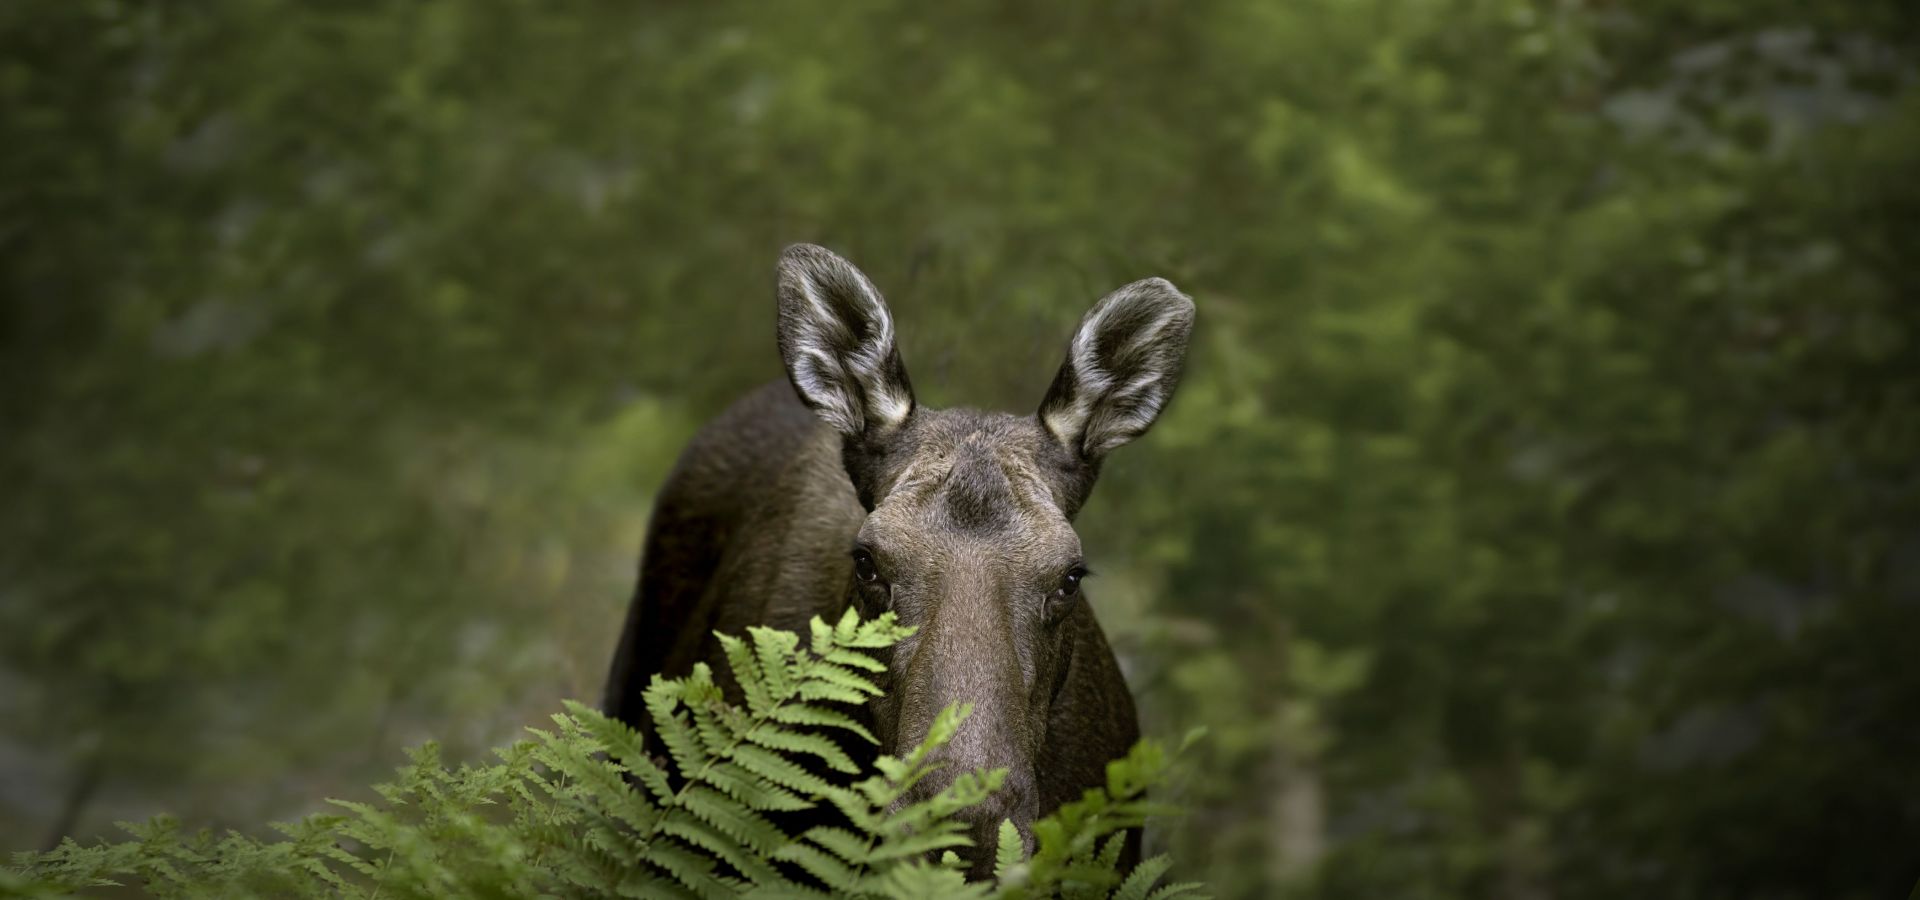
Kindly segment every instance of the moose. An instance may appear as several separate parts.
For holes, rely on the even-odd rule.
[[[1073,524],[1108,453],[1146,432],[1175,393],[1195,315],[1193,302],[1164,278],[1138,280],[1107,295],[1086,313],[1036,414],[1026,415],[918,407],[898,348],[890,310],[865,273],[821,246],[794,245],[781,255],[777,269],[777,344],[789,379],[763,386],[740,399],[692,438],[656,499],[632,601],[607,682],[603,707],[613,717],[645,729],[642,693],[652,674],[682,675],[703,661],[726,670],[714,632],[741,633],[750,625],[805,631],[812,616],[834,620],[850,607],[869,617],[888,610],[918,630],[884,656],[883,694],[863,711],[884,752],[910,751],[948,703],[971,702],[974,712],[943,752],[941,769],[915,787],[922,797],[940,791],[960,772],[1004,768],[1008,776],[994,798],[964,813],[976,850],[970,859],[977,876],[988,866],[1000,820],[1010,819],[1030,843],[1030,823],[1105,781],[1104,766],[1138,740],[1134,701],[1081,584],[1088,572]],[[1137,833],[1125,855],[1138,858]]]

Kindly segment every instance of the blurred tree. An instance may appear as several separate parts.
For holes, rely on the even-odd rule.
[[[0,796],[15,841],[105,824],[97,805],[258,819],[232,788],[270,780],[272,813],[393,761],[383,751],[424,730],[486,744],[558,694],[592,696],[627,589],[647,497],[691,428],[744,387],[775,376],[768,267],[784,242],[819,240],[859,260],[894,302],[915,383],[931,402],[1030,408],[1087,303],[1129,278],[1166,274],[1199,299],[1202,325],[1187,386],[1156,434],[1112,463],[1082,523],[1101,581],[1093,590],[1158,721],[1214,726],[1205,774],[1186,789],[1204,809],[1166,839],[1230,896],[1839,897],[1898,895],[1920,875],[1919,679],[1905,646],[1920,629],[1920,367],[1914,364],[1920,16],[1910,4],[1128,0],[1116,3],[597,4],[561,12],[514,0],[459,0],[365,8],[248,0],[187,4],[102,0],[0,8],[0,422],[1,758],[21,761]]]

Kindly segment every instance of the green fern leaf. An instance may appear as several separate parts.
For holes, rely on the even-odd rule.
[[[973,704],[965,702],[959,702],[944,707],[935,717],[922,744],[911,754],[916,762],[927,757],[934,751],[950,742],[972,712]]]
[[[655,726],[677,769],[682,772],[694,771],[708,762],[708,755],[685,717],[675,714],[678,703],[677,691],[672,694],[649,687],[644,697]]]
[[[882,821],[879,829],[887,833],[898,833],[927,827],[932,823],[942,821],[961,810],[984,801],[1004,783],[1006,769],[997,769],[984,773],[967,773],[957,776],[951,784],[933,797],[895,810]]]
[[[1055,875],[1055,881],[1064,885],[1072,885],[1087,895],[1104,896],[1104,888],[1120,880],[1117,874],[1110,868],[1091,861],[1080,860],[1072,862],[1060,868]]]
[[[741,688],[750,712],[755,716],[764,716],[774,705],[774,698],[769,694],[761,667],[746,642],[736,637],[715,632],[715,636],[721,644],[730,669]]]
[[[827,894],[808,886],[790,882],[785,885],[774,887],[754,886],[743,895],[750,900],[836,900],[835,895]]]
[[[656,801],[664,803],[669,801],[673,793],[667,774],[650,759],[642,758],[628,759],[625,763],[627,770],[639,780]]]
[[[732,746],[737,742],[735,729],[722,720],[732,718],[722,714],[728,710],[716,702],[710,702],[697,706],[689,707],[688,711],[694,732],[699,738],[706,753],[713,757],[723,758],[729,754]]]
[[[1113,900],[1147,900],[1149,889],[1168,871],[1172,863],[1170,857],[1162,854],[1140,862],[1128,875],[1114,893]]]
[[[125,883],[160,896],[440,897],[593,896],[700,898],[747,894],[758,898],[887,897],[1097,897],[1117,883],[1121,900],[1162,900],[1193,895],[1198,885],[1153,886],[1169,870],[1164,856],[1143,863],[1123,879],[1114,871],[1128,828],[1166,807],[1144,800],[1144,791],[1164,778],[1170,755],[1148,741],[1108,768],[1106,790],[1091,790],[1032,827],[1030,852],[1018,828],[1003,822],[996,844],[994,883],[968,884],[954,848],[969,846],[968,831],[954,816],[997,790],[1005,772],[962,773],[934,796],[904,806],[901,799],[938,768],[936,751],[955,736],[968,711],[963,705],[941,711],[923,743],[898,757],[882,757],[859,782],[838,785],[812,772],[815,760],[844,774],[859,774],[851,756],[827,732],[875,739],[856,714],[832,704],[862,702],[875,690],[868,676],[885,668],[869,652],[912,633],[888,615],[864,623],[850,614],[831,626],[816,618],[809,624],[810,652],[792,633],[760,629],[722,642],[746,702],[732,705],[704,664],[682,679],[654,678],[643,697],[661,746],[644,746],[638,731],[587,706],[570,702],[553,724],[496,753],[497,765],[448,767],[434,744],[417,748],[373,802],[335,801],[339,813],[275,827],[281,839],[268,844],[235,834],[186,833],[169,818],[126,827],[133,840],[86,849],[68,840],[50,853],[15,856],[28,884],[68,891]],[[849,828],[816,828],[792,839],[767,814],[815,807],[824,801],[842,813]],[[826,887],[828,894],[791,879],[797,870]],[[21,880],[0,875],[0,887],[11,889]]]
[[[996,882],[1006,886],[1014,875],[1016,867],[1025,860],[1025,846],[1018,829],[1009,819],[1003,819],[998,829],[994,871],[993,876]],[[1023,870],[1018,875],[1024,876]]]
[[[1124,832],[1117,832],[1110,835],[1102,846],[1097,856],[1097,860],[1100,865],[1110,870],[1117,868],[1126,836]]]
[[[897,785],[903,789],[910,785],[910,780],[925,774],[925,770],[908,760],[893,756],[881,756],[875,760],[875,766],[879,771],[881,777],[868,780],[884,788]],[[875,799],[876,804],[883,804],[891,801],[891,796],[885,800]]]
[[[863,623],[854,608],[850,607],[845,610],[833,629],[830,646],[817,648],[816,652],[823,655],[831,650],[833,645],[842,646],[850,646],[862,637],[866,629],[871,627],[873,623],[892,615],[890,610],[881,617]]]
[[[849,648],[836,650],[821,657],[824,662],[847,667],[859,668],[874,672],[883,672],[887,670],[887,665],[864,651]]]
[[[973,846],[973,842],[962,832],[963,826],[958,822],[941,821],[937,828],[909,834],[896,840],[889,841],[871,851],[868,858],[875,862],[907,858],[919,858],[931,852],[951,848],[964,848]]]
[[[647,757],[639,731],[616,719],[605,715],[598,710],[574,700],[565,700],[563,705],[567,713],[615,760],[620,762]]]
[[[776,708],[768,718],[781,724],[835,728],[854,733],[871,744],[877,744],[878,740],[866,727],[844,713],[829,708],[796,704],[787,704]]]
[[[819,616],[811,618],[809,624],[810,640],[809,647],[813,655],[822,656],[833,651],[838,642],[839,631],[836,627],[827,625]],[[841,623],[845,622],[844,614]]]
[[[841,860],[852,866],[860,866],[869,863],[869,840],[844,829],[830,826],[817,826],[810,829],[803,835],[803,839],[811,842],[832,853]]]
[[[753,810],[774,812],[795,811],[814,807],[814,803],[787,789],[759,778],[732,762],[719,762],[698,773],[699,779]]]
[[[835,637],[840,646],[847,647],[877,649],[890,646],[913,634],[917,629],[899,624],[893,611],[885,612],[871,620],[861,622],[853,610],[849,609],[835,629]]]
[[[818,758],[835,770],[849,774],[858,774],[861,768],[836,744],[821,735],[782,731],[770,728],[761,728],[749,733],[746,738],[755,745],[789,755],[804,753]]]
[[[650,849],[647,860],[669,874],[683,886],[699,898],[716,898],[729,897],[739,893],[739,883],[714,875],[716,864],[712,859],[690,851],[681,846],[666,842],[656,842]]]
[[[715,705],[710,708],[715,720],[726,732],[730,737],[730,741],[742,740],[746,734],[764,725],[767,720],[767,716],[757,716],[733,706]],[[776,706],[768,711],[768,716],[781,707]]]
[[[826,781],[806,771],[798,765],[766,749],[749,744],[740,746],[735,751],[733,760],[746,770],[777,785],[796,791],[803,795],[818,796],[826,793],[832,788]]]
[[[845,817],[852,826],[864,832],[872,832],[877,828],[879,819],[877,811],[884,808],[883,804],[870,803],[859,791],[836,787],[822,796]]]
[[[779,885],[787,882],[767,860],[765,854],[742,846],[740,842],[684,810],[676,810],[662,821],[659,830],[713,855],[730,866],[755,885]]]
[[[854,869],[817,846],[803,842],[794,842],[782,848],[773,857],[778,860],[792,862],[817,879],[837,895],[843,895],[849,892],[858,879],[858,874]]]
[[[1147,896],[1146,900],[1169,900],[1176,897],[1192,897],[1196,900],[1206,900],[1206,895],[1199,893],[1205,889],[1205,885],[1197,882],[1185,882],[1166,885]]]
[[[794,657],[798,649],[799,636],[789,631],[763,627],[754,627],[749,630],[767,693],[778,701],[783,701],[792,696],[794,689],[791,670],[794,665]]]
[[[968,883],[962,873],[952,869],[923,863],[895,866],[872,881],[872,886],[882,895],[894,898],[910,898],[932,900],[982,900],[990,895],[990,885]]]
[[[816,685],[824,683],[836,685],[854,692],[870,696],[878,696],[883,692],[872,680],[859,672],[845,666],[824,662],[817,662],[806,670],[807,684]]]
[[[795,693],[800,701],[810,703],[824,701],[846,704],[858,704],[864,702],[869,695],[859,690],[829,681],[811,680],[801,684]]]
[[[787,836],[763,817],[721,793],[698,785],[690,785],[683,793],[684,803],[682,809],[709,823],[736,840],[763,854],[772,853],[788,842]]]

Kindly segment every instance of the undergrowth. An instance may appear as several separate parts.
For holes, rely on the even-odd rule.
[[[880,692],[870,674],[884,669],[870,654],[909,634],[890,614],[863,623],[850,613],[832,627],[815,618],[806,647],[794,632],[752,628],[747,638],[720,636],[744,704],[729,704],[706,665],[681,679],[653,678],[644,699],[662,746],[648,749],[634,729],[575,702],[486,765],[447,766],[434,743],[415,748],[393,782],[376,786],[377,802],[329,801],[336,811],[272,826],[278,839],[188,831],[170,817],[122,826],[132,839],[84,846],[70,839],[48,853],[16,853],[11,870],[0,870],[0,896],[60,896],[89,889],[131,884],[161,897],[266,896],[391,898],[600,897],[1106,898],[1157,900],[1197,894],[1199,884],[1158,884],[1172,864],[1163,855],[1119,871],[1126,831],[1165,811],[1144,796],[1166,777],[1171,756],[1161,744],[1145,740],[1107,767],[1107,783],[1034,824],[1031,854],[1011,822],[1002,822],[991,880],[968,881],[958,852],[971,844],[955,814],[998,790],[1005,771],[963,774],[933,798],[893,808],[935,765],[932,755],[962,727],[969,708],[952,706],[938,716],[924,742],[902,757],[882,756],[864,771],[838,742],[876,740],[849,712]],[[782,814],[826,805],[841,823],[783,831]]]

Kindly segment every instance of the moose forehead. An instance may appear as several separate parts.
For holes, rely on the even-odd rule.
[[[1067,519],[1058,506],[1055,487],[1045,478],[1044,435],[1033,420],[964,410],[946,410],[921,416],[897,449],[899,468],[891,490],[874,515],[884,524],[909,524],[981,538],[1005,538],[1065,524]]]

